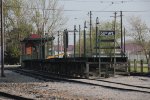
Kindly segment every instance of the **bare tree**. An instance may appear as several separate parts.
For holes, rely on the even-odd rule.
[[[31,7],[36,9],[32,9],[33,14],[32,19],[33,22],[36,27],[37,32],[38,34],[42,34],[46,32],[50,34],[48,35],[53,35],[51,34],[56,33],[55,31],[59,30],[61,27],[62,26],[64,25],[66,21],[64,19],[66,18],[63,18],[63,7],[62,7],[58,5],[58,1],[56,0],[33,0],[33,2],[31,6],[33,6]]]
[[[148,62],[148,55],[149,47],[148,43],[150,39],[149,36],[150,38],[149,29],[145,22],[140,19],[139,17],[134,17],[134,16],[130,18],[129,21],[129,34],[128,35],[133,38],[136,43],[142,47],[142,51],[140,52],[143,52]]]

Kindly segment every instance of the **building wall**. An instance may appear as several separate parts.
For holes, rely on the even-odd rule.
[[[129,60],[134,61],[135,58],[137,61],[140,61],[141,59],[146,61],[146,58],[144,54],[136,53],[138,54],[131,53],[127,53],[127,55],[129,59]]]

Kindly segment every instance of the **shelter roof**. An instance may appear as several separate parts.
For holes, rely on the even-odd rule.
[[[51,41],[55,39],[54,37],[41,37],[40,35],[36,34],[32,34],[28,37],[24,38],[21,42],[44,42]]]

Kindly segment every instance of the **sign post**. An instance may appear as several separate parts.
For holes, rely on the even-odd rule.
[[[98,37],[99,43],[103,42],[107,43],[108,42],[114,42],[114,44],[113,48],[109,46],[110,47],[101,47],[99,44],[99,76],[101,76],[101,69],[102,71],[101,66],[101,58],[100,60],[101,53],[101,49],[107,49],[105,48],[110,49],[114,49],[114,59],[111,58],[111,63],[113,60],[114,64],[114,76],[115,74],[115,66],[116,62],[115,53],[116,46],[115,45],[115,31],[109,30],[100,30],[98,34],[99,39]],[[104,37],[112,37],[114,38],[109,40],[109,38],[107,39],[101,39],[102,35]],[[106,68],[106,76],[108,76],[108,70],[107,72],[108,68]],[[112,63],[109,64],[112,65]]]

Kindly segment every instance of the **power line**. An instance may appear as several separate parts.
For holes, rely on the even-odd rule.
[[[119,0],[121,1],[115,0],[57,0],[60,1],[73,2],[82,2],[87,3],[85,2],[89,3],[87,2],[93,2],[106,3],[113,3],[111,2],[116,3],[122,3],[135,2],[150,2],[149,0],[144,0],[140,1],[136,0]]]
[[[122,12],[150,12],[150,10],[137,11],[132,11],[126,10],[122,10]],[[120,10],[118,10],[106,11],[98,10],[100,11],[91,11],[94,12],[120,12]]]
[[[53,9],[49,8],[45,9],[41,8],[37,8],[33,7],[35,8],[30,7],[32,8],[26,7],[20,7],[10,6],[6,6],[4,7],[16,8],[20,8],[31,9],[29,10],[34,9],[48,10],[53,10],[51,11],[56,10],[61,10],[59,9]],[[64,11],[68,12],[66,11],[71,12],[89,12],[85,10],[81,10],[69,9],[65,9],[62,11]],[[92,12],[120,12],[120,10],[115,10],[107,11],[99,10],[95,11],[97,10],[92,10]],[[137,10],[133,11],[127,10],[122,10],[122,12],[150,12],[150,8],[149,10],[137,11],[139,10],[135,11]]]

